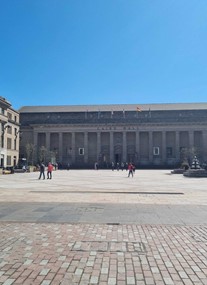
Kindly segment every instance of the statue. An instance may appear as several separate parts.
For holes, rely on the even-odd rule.
[[[191,169],[200,169],[200,165],[199,161],[195,155],[192,161]]]

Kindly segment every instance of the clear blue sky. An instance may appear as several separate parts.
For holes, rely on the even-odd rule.
[[[25,105],[62,105],[97,104],[132,104],[188,102],[207,102],[207,0],[74,0],[0,0],[0,95],[8,99],[15,109]]]

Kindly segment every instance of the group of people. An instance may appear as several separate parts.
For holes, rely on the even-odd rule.
[[[117,162],[116,165],[113,161],[111,164],[112,171],[114,171],[116,169],[118,172],[121,168],[122,172],[125,168],[127,171],[128,167],[128,163],[120,162],[122,163]]]
[[[52,179],[53,164],[50,162],[49,161],[47,168],[47,179]],[[39,167],[40,172],[39,179],[41,179],[41,176],[44,180],[45,178],[45,168],[46,168],[44,163],[42,162]]]
[[[111,167],[113,172],[115,168],[119,171],[121,168],[122,172],[124,169],[128,170],[128,177],[133,176],[135,172],[135,165],[131,163],[126,163],[122,162],[120,165],[117,161],[116,165],[116,168],[115,166],[114,162],[112,162]],[[54,168],[57,169],[57,168],[56,164],[54,167],[53,165],[50,161],[47,166],[47,179],[52,179],[52,173]],[[42,162],[39,167],[40,174],[39,175],[39,181],[42,177],[42,179],[45,179],[45,171],[46,167],[44,163]],[[97,162],[96,162],[94,166],[97,171],[99,168],[99,166]],[[67,170],[71,169],[70,168],[70,164],[67,165]]]
[[[135,173],[135,165],[131,163],[127,163],[126,161],[126,163],[122,162],[121,163],[117,162],[116,165],[113,161],[111,164],[111,168],[113,172],[116,169],[118,172],[121,168],[122,171],[125,169],[129,171],[128,173],[128,177],[130,177],[130,174],[133,178],[133,174]]]

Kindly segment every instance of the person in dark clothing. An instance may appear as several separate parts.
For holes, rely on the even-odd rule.
[[[98,170],[99,168],[98,162],[95,162],[94,168],[96,169],[94,170]]]
[[[67,166],[67,170],[70,170],[70,163],[68,162]]]
[[[45,178],[45,166],[43,162],[40,164],[40,172],[39,179],[41,179],[42,175],[44,180]]]

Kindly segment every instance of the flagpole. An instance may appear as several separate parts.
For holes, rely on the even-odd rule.
[[[142,111],[140,107],[139,109],[138,105],[136,109],[137,113],[137,119],[138,117],[138,112],[141,112]]]

